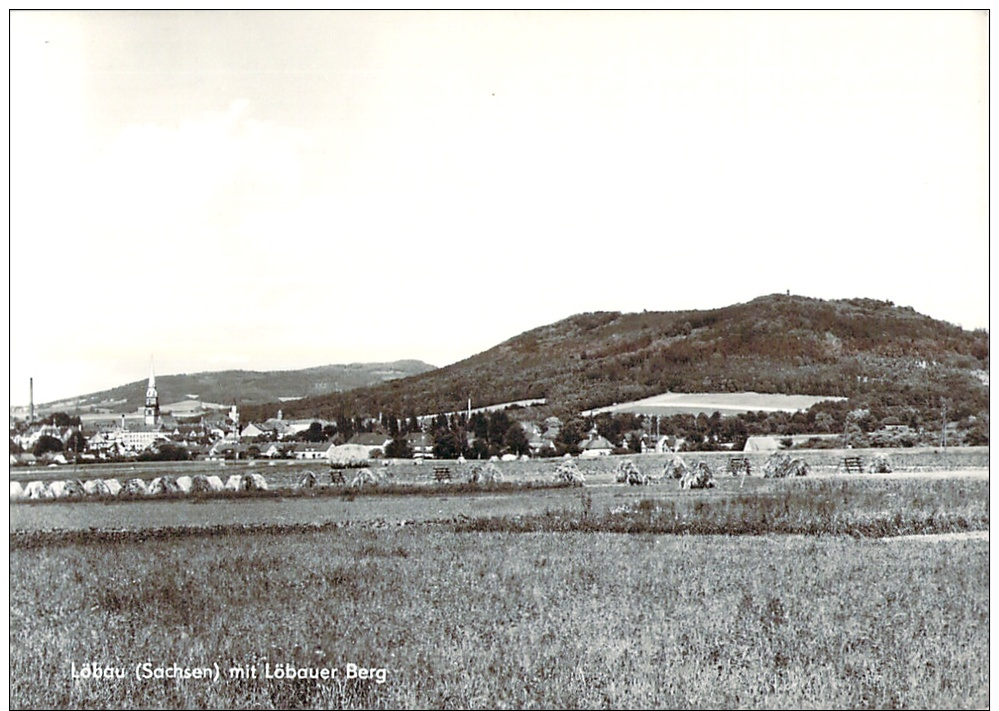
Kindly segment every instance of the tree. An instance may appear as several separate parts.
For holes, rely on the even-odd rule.
[[[564,423],[555,442],[561,453],[578,454],[580,450],[578,445],[586,436],[589,429],[587,422],[581,418],[577,417],[573,417]]]
[[[88,444],[86,436],[79,430],[73,430],[69,436],[65,444],[65,451],[76,455],[87,450]]]
[[[468,426],[472,431],[476,439],[488,440],[489,432],[489,419],[485,413],[481,412],[472,413]]]
[[[319,421],[313,421],[308,428],[302,435],[303,439],[308,442],[323,442],[326,438],[323,426]]]
[[[488,442],[484,439],[476,437],[473,441],[469,453],[469,458],[480,459],[487,459],[492,455]]]
[[[82,424],[79,416],[71,416],[64,412],[55,412],[43,421],[46,424],[52,425],[60,428],[73,427],[78,427]]]
[[[488,434],[488,441],[493,445],[499,447],[504,446],[504,439],[512,424],[515,424],[507,413],[502,410],[497,410],[489,413]]]
[[[185,461],[191,458],[188,451],[185,447],[169,442],[165,442],[157,447],[147,449],[138,455],[138,461]]]
[[[337,431],[339,435],[341,435],[344,441],[348,440],[355,434],[352,418],[341,412],[337,417]]]
[[[403,437],[396,437],[389,442],[385,449],[385,456],[389,458],[412,458],[414,453],[412,448],[407,440]]]
[[[454,433],[449,430],[443,430],[434,435],[434,442],[432,450],[435,458],[440,459],[455,459],[463,453],[463,449],[462,444]]]
[[[508,451],[520,455],[528,454],[530,450],[528,438],[522,426],[518,423],[512,423],[504,436],[504,444]]]
[[[35,457],[40,457],[47,453],[53,452],[60,453],[63,451],[63,443],[59,438],[49,435],[42,435],[36,443],[32,451]]]

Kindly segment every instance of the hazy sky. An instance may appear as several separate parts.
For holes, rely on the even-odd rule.
[[[151,356],[160,375],[223,369],[291,369],[325,364],[417,358],[443,367],[526,331],[583,311],[708,309],[786,291],[818,298],[883,298],[968,328],[988,327],[988,18],[985,12],[656,12],[652,13],[566,12],[65,12],[10,13],[10,403],[26,405],[32,376],[37,403],[90,392],[146,377]]]

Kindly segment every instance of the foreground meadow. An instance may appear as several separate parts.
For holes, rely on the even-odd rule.
[[[231,499],[42,503],[10,507],[10,702],[12,708],[826,708],[976,708],[988,705],[989,570],[988,566],[989,482],[984,472],[927,478],[721,479],[716,489],[687,492],[664,486],[603,485],[581,488],[390,487],[314,496],[235,497]]]
[[[10,708],[701,708],[973,708],[988,705],[988,541],[861,539],[839,536],[669,536],[649,534],[458,532],[439,526],[332,530],[279,535],[263,533],[19,547],[11,549],[10,604]],[[291,668],[338,670],[331,680],[262,678],[266,669]],[[220,679],[144,677],[158,669],[212,668],[218,664]],[[124,670],[123,679],[72,678],[90,663]],[[347,678],[351,664],[370,671],[367,678]]]

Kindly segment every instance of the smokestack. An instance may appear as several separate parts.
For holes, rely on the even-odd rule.
[[[29,424],[33,424],[34,420],[34,414],[33,391],[33,376],[29,380]]]

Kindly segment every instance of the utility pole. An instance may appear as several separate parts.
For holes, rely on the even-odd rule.
[[[947,444],[946,438],[947,432],[947,402],[945,398],[941,398],[942,414],[942,446],[945,452]]]

